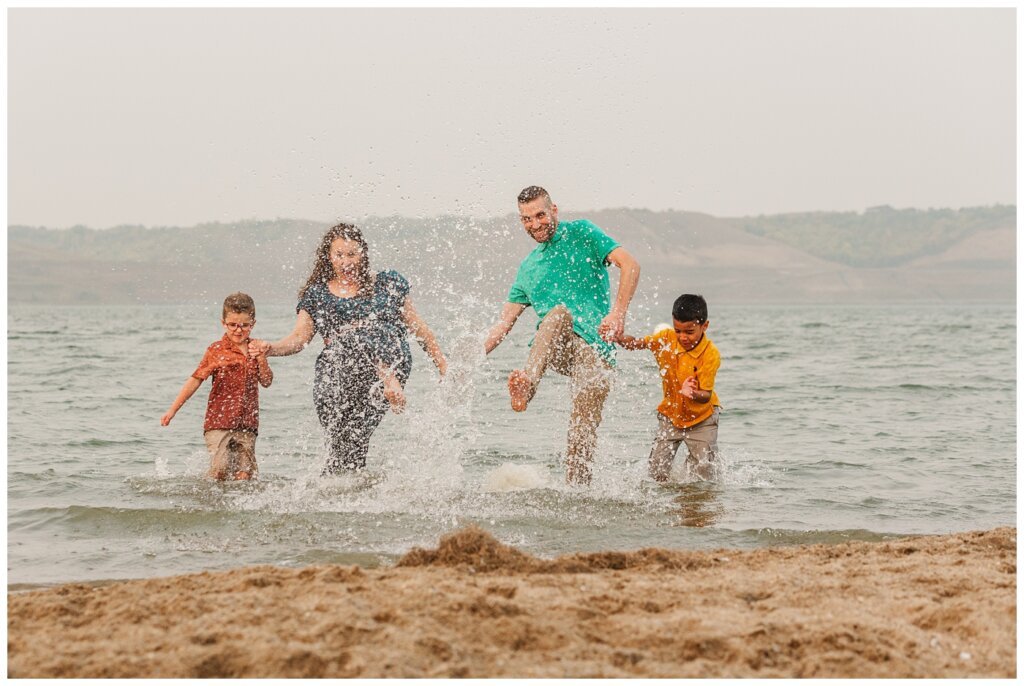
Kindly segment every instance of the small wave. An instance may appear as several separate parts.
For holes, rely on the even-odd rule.
[[[826,530],[797,530],[766,528],[754,530],[745,530],[738,533],[750,536],[756,541],[756,545],[796,545],[833,544],[854,541],[878,542],[900,538],[901,534],[879,533],[864,529]]]
[[[871,466],[864,464],[853,463],[836,460],[824,459],[809,464],[808,466],[821,467],[843,468],[864,469],[871,469]],[[799,468],[794,466],[794,472],[799,472]]]
[[[94,439],[88,439],[76,441],[70,441],[64,444],[67,447],[97,447],[148,445],[152,442],[147,439],[137,439],[117,440],[93,438]]]
[[[163,496],[193,496],[199,498],[198,502],[212,505],[225,497],[262,493],[275,486],[280,486],[280,482],[292,482],[288,477],[267,477],[250,480],[232,481],[217,481],[198,475],[147,475],[126,477],[124,481],[134,491],[141,494]]]
[[[37,372],[37,376],[44,377],[52,377],[56,376],[65,377],[72,372],[78,372],[102,370],[105,369],[100,365],[87,363],[74,365],[62,366],[49,372]]]
[[[66,333],[65,329],[59,330],[37,330],[7,337],[10,339],[32,339],[44,336],[57,335]]]
[[[382,470],[363,469],[349,474],[340,474],[322,477],[314,484],[319,494],[326,496],[342,496],[369,490],[387,481],[387,473]]]
[[[124,531],[128,522],[134,527],[156,524],[166,526],[180,526],[193,523],[198,524],[208,524],[211,513],[198,510],[177,510],[158,508],[127,508],[72,505],[64,508],[40,508],[23,510],[16,515],[17,523],[9,523],[11,530],[20,529],[25,530],[58,524],[87,527],[94,531],[104,526],[111,526],[118,531]]]
[[[478,466],[487,467],[499,467],[510,460],[514,460],[522,462],[531,458],[528,455],[491,448],[485,449],[468,449],[464,452],[466,461]]]

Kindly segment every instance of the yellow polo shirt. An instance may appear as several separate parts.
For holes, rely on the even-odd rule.
[[[714,407],[721,405],[714,389],[715,376],[720,365],[720,352],[705,334],[694,350],[686,351],[680,344],[673,329],[665,329],[643,338],[644,346],[652,351],[660,369],[664,397],[657,410],[679,428],[687,428],[707,419],[713,414]],[[681,391],[685,380],[692,376],[696,376],[701,390],[712,391],[710,402],[699,403],[684,396]]]

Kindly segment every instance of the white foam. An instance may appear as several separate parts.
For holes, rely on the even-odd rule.
[[[483,490],[490,492],[504,492],[537,488],[545,485],[544,477],[534,465],[522,465],[510,463],[505,463],[488,474]]]

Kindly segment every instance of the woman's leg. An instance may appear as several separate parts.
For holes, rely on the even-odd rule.
[[[332,475],[365,468],[371,436],[384,417],[385,411],[373,410],[359,416],[353,415],[347,418],[337,415],[324,425],[327,436],[329,456],[321,475]]]
[[[323,351],[317,361],[314,383],[314,401],[318,416],[325,435],[328,458],[323,474],[335,474],[346,470],[361,469],[365,466],[370,437],[383,418],[385,407],[371,392],[377,380],[375,366],[354,346],[343,345],[333,340],[332,345]]]

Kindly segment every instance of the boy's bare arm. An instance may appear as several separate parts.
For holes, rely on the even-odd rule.
[[[639,350],[648,348],[646,341],[642,338],[636,338],[627,334],[621,334],[615,342],[621,347],[628,350]]]
[[[256,356],[258,376],[259,383],[265,388],[270,386],[273,381],[273,372],[265,354],[258,354]]]
[[[488,354],[503,341],[527,306],[523,304],[517,303],[506,302],[503,307],[499,320],[490,330],[484,342],[484,353]]]
[[[711,401],[716,376],[720,363],[720,357],[715,353],[702,365],[699,371],[695,368],[695,373],[683,382],[682,394],[698,403],[706,403]]]
[[[686,397],[698,403],[708,403],[711,399],[713,393],[709,390],[704,390],[700,389],[698,380],[696,376],[691,376],[684,381],[682,388],[682,394]]]
[[[179,410],[201,385],[202,381],[194,377],[189,377],[181,389],[181,390],[168,411],[161,419],[161,426],[167,426]]]

